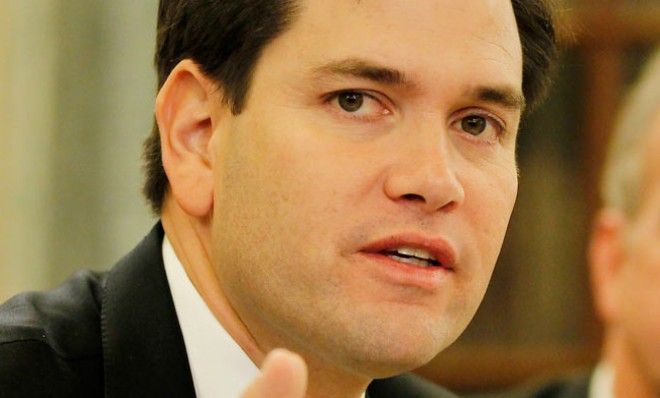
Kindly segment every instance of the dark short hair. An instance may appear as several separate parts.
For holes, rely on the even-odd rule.
[[[255,66],[265,46],[285,30],[296,16],[297,0],[160,0],[157,27],[157,41],[155,57],[159,88],[163,85],[173,68],[183,59],[191,59],[198,64],[204,73],[219,83],[223,89],[224,99],[234,114],[239,114],[243,108]],[[556,55],[555,35],[551,11],[544,0],[512,0],[523,52],[523,92],[529,109],[538,104],[544,95],[549,81],[549,70]],[[145,142],[143,155],[145,162],[146,180],[142,190],[155,213],[160,214],[168,185],[168,180],[162,164],[159,131],[155,122],[153,130]]]

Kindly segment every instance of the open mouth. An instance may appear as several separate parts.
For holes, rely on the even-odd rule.
[[[390,249],[381,251],[379,253],[399,262],[420,267],[439,267],[443,265],[432,255],[428,251],[421,249],[402,246],[404,247],[398,247],[394,249]]]
[[[442,237],[430,237],[414,233],[401,233],[370,242],[359,250],[359,254],[370,260],[363,263],[370,272],[374,272],[379,279],[390,285],[409,286],[432,292],[449,283],[457,271],[457,254],[451,242]]]
[[[416,234],[400,234],[398,235],[392,235],[383,239],[374,241],[362,248],[361,252],[387,261],[392,265],[399,265],[404,268],[431,271],[438,271],[455,272],[456,260],[456,253],[451,243],[441,237],[431,238]],[[434,274],[437,272],[430,272]]]

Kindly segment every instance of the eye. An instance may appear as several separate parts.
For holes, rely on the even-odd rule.
[[[482,134],[485,130],[487,126],[487,122],[485,118],[481,116],[475,115],[471,115],[465,117],[461,119],[461,129],[469,134],[476,136]]]
[[[378,98],[378,94],[356,90],[348,91],[334,92],[328,100],[334,111],[343,117],[364,121],[374,121],[384,116],[388,115],[392,112],[384,105],[384,101]]]
[[[495,116],[484,111],[476,110],[468,110],[454,122],[454,126],[462,132],[466,133],[470,136],[483,141],[494,142],[496,141],[505,134],[505,123]]]
[[[340,107],[344,110],[348,112],[355,112],[359,110],[362,106],[364,102],[364,96],[362,93],[352,92],[346,92],[338,94],[338,103]]]

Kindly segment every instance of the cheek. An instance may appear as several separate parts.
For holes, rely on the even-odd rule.
[[[317,259],[331,255],[327,241],[331,237],[325,232],[341,230],[341,220],[339,204],[346,202],[347,186],[353,187],[357,168],[337,150],[327,143],[319,142],[320,138],[292,118],[281,124],[275,116],[266,114],[263,118],[252,118],[239,124],[231,131],[218,177],[215,207],[218,221],[218,233],[228,235],[229,242],[218,244],[226,246],[228,251],[241,247],[249,251],[249,257],[260,264],[279,263],[276,277],[286,273],[288,264],[303,261],[313,255]]]
[[[466,183],[466,212],[469,219],[466,224],[473,229],[473,237],[484,262],[488,266],[493,267],[500,250],[506,231],[517,195],[518,181],[514,163],[509,167],[498,167],[494,173],[475,173]]]
[[[464,214],[465,218],[461,220],[465,233],[464,237],[465,247],[463,261],[475,266],[465,268],[470,271],[467,279],[461,290],[469,293],[464,299],[469,303],[468,307],[476,310],[484,295],[500,252],[517,193],[517,174],[513,165],[509,171],[503,168],[497,168],[496,172],[486,173],[480,168],[464,183],[465,192]]]
[[[624,308],[623,316],[624,320],[623,329],[640,356],[646,359],[648,364],[655,366],[658,372],[660,372],[660,363],[657,362],[657,358],[660,358],[660,316],[658,316],[658,305],[660,305],[660,288],[660,275],[653,275],[653,283],[649,280],[644,281],[640,280],[634,286],[630,286],[628,293],[624,298],[627,304]]]
[[[640,235],[636,245],[631,248],[630,253],[634,253],[626,265],[627,269],[622,289],[624,293],[620,299],[624,306],[622,313],[625,320],[626,328],[637,345],[641,345],[640,350],[645,352],[641,355],[651,355],[656,359],[660,357],[660,319],[658,311],[660,304],[660,238],[646,229]]]

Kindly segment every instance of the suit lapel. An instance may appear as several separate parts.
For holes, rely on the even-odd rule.
[[[164,234],[162,226],[159,222],[136,248],[119,262],[109,273],[103,287],[101,321],[104,359],[105,391],[107,397],[154,396],[194,397],[195,393],[184,343],[164,270],[161,247]]]

